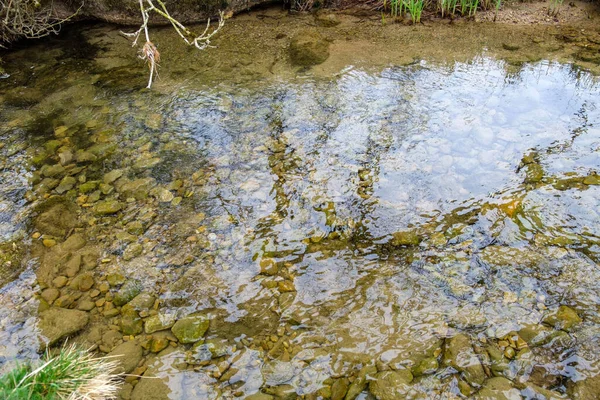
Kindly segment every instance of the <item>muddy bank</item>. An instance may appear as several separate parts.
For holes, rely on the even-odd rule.
[[[225,11],[233,13],[237,13],[250,10],[253,6],[264,5],[275,2],[272,0],[178,0],[177,2],[168,2],[168,9],[172,16],[184,23],[199,22],[204,21],[208,18],[213,18],[217,16],[219,11]],[[126,25],[135,25],[140,23],[140,12],[138,0],[89,0],[84,2],[79,17],[85,19],[97,20]],[[67,5],[63,5],[63,12],[69,11],[74,12],[78,7],[77,1],[71,1]],[[155,24],[162,24],[169,23],[158,17],[154,17],[151,21]]]

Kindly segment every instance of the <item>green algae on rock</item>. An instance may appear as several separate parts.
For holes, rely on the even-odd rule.
[[[190,343],[194,343],[202,339],[210,324],[210,320],[208,316],[204,315],[191,315],[178,320],[172,327],[171,330],[180,342],[185,344]]]

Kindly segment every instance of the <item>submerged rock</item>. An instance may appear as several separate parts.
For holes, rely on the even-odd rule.
[[[273,400],[274,398],[273,396],[268,394],[262,393],[256,393],[245,397],[245,400]]]
[[[356,378],[349,387],[346,395],[345,400],[353,400],[364,390],[365,390],[370,381],[374,380],[377,373],[377,369],[374,365],[370,365],[362,368],[359,372]]]
[[[71,206],[59,199],[55,200],[53,199],[39,207],[45,210],[39,214],[34,223],[35,227],[40,233],[55,236],[64,236],[72,229],[78,225],[77,216]]]
[[[475,399],[486,400],[506,400],[521,399],[520,391],[518,389],[514,388],[511,381],[502,377],[495,377],[487,380],[482,388],[474,397]]]
[[[568,306],[562,305],[557,310],[553,312],[545,318],[543,322],[557,329],[569,331],[575,326],[581,322],[582,320],[574,310]]]
[[[99,203],[95,205],[94,210],[95,213],[102,216],[105,215],[109,215],[114,214],[121,210],[123,206],[119,201],[115,200],[106,200]]]
[[[568,392],[569,396],[574,400],[600,399],[600,375],[595,375],[597,376],[587,378],[587,379],[580,380],[570,386]]]
[[[111,184],[121,177],[124,173],[124,171],[120,169],[116,169],[104,174],[103,178],[103,182],[106,184]]]
[[[123,308],[120,322],[121,330],[124,335],[131,335],[135,336],[143,332],[143,323],[137,311],[132,308],[128,306]]]
[[[439,366],[437,359],[434,357],[424,358],[414,369],[413,367],[412,371],[414,376],[428,375],[429,374],[435,373]]]
[[[192,315],[181,319],[176,322],[171,329],[173,333],[177,338],[180,343],[194,343],[202,339],[206,331],[209,327],[210,321],[208,317],[204,315]]]
[[[419,236],[415,232],[411,231],[399,231],[392,234],[391,244],[394,246],[416,246],[420,244],[421,240]]]
[[[319,13],[315,16],[315,20],[318,25],[325,27],[332,27],[336,26],[340,24],[340,20],[338,18],[336,14],[330,13],[324,14],[326,13]]]
[[[127,374],[134,370],[134,369],[141,360],[143,352],[142,348],[136,341],[129,341],[121,344],[111,351],[107,356],[119,363],[114,373],[123,374]]]
[[[301,66],[311,66],[323,63],[329,56],[329,42],[324,39],[316,30],[304,30],[295,35],[292,39],[289,50],[291,60],[293,64]]]
[[[447,341],[444,356],[444,360],[447,365],[452,367],[463,374],[466,381],[470,384],[477,387],[482,385],[486,377],[485,373],[478,357],[475,353],[471,345],[470,339],[465,334],[458,334]]]
[[[281,385],[270,387],[264,388],[265,392],[274,396],[278,400],[294,400],[298,398],[298,395],[296,394],[296,390],[293,385],[288,384]]]
[[[167,348],[159,354],[157,358],[152,362],[148,364],[148,368],[135,387],[131,395],[131,400],[162,400],[171,398],[172,391],[168,384],[168,380],[164,380],[165,372],[172,372],[173,370],[171,357],[177,354],[171,354],[176,350],[171,348]]]
[[[136,242],[131,244],[125,249],[125,250],[123,254],[123,260],[128,261],[142,254],[143,250],[143,248],[142,244]]]
[[[519,336],[526,342],[529,347],[535,347],[540,346],[549,342],[552,337],[552,333],[553,333],[551,329],[539,324],[530,324],[524,326],[519,332]]]
[[[591,175],[586,176],[583,181],[584,184],[589,185],[600,185],[600,175],[595,174],[591,174]]]
[[[117,189],[123,196],[127,198],[131,197],[140,200],[144,199],[148,197],[151,190],[156,184],[156,179],[149,177],[147,178],[142,178],[131,181],[122,182],[123,180],[118,181]]]
[[[72,189],[75,185],[77,181],[74,177],[71,177],[67,176],[62,179],[56,189],[55,189],[57,193],[61,194],[66,192]]]
[[[123,306],[129,302],[135,297],[141,293],[142,289],[142,285],[137,281],[127,281],[115,295],[113,302],[117,306]]]
[[[176,318],[174,314],[157,314],[146,319],[145,324],[145,333],[150,334],[159,331],[169,329],[175,324]]]
[[[52,346],[61,340],[74,334],[85,327],[89,321],[88,313],[82,311],[59,308],[50,308],[40,314],[39,319],[38,326],[43,336],[46,338],[48,346]]]
[[[377,400],[393,400],[402,398],[406,398],[410,390],[410,384],[413,380],[413,376],[410,371],[405,369],[406,370],[380,372],[375,376],[375,380],[369,384],[369,391],[374,395]]]

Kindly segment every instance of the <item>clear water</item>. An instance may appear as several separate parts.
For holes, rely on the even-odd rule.
[[[46,59],[31,61],[23,50],[7,58],[40,72],[12,72],[11,78],[0,81],[2,153],[0,188],[0,237],[5,258],[1,305],[0,362],[34,357],[38,347],[37,317],[41,289],[54,286],[61,267],[48,272],[47,264],[62,252],[60,245],[47,248],[41,244],[44,237],[62,242],[69,233],[82,233],[101,261],[91,271],[98,289],[109,274],[119,273],[159,299],[157,310],[182,316],[199,311],[213,318],[205,338],[224,342],[228,353],[203,364],[186,363],[189,346],[179,344],[160,356],[147,355],[148,371],[165,379],[173,398],[227,398],[285,387],[297,394],[323,398],[335,380],[355,377],[365,365],[376,364],[378,370],[412,368],[414,375],[408,398],[458,397],[460,374],[442,362],[450,338],[465,332],[485,364],[485,346],[529,325],[537,325],[561,305],[575,310],[581,321],[562,338],[531,348],[533,355],[509,360],[503,373],[525,398],[529,382],[565,394],[574,383],[599,374],[600,297],[600,185],[582,183],[600,169],[600,85],[595,77],[569,64],[542,60],[515,68],[483,51],[464,62],[419,61],[406,66],[366,67],[348,65],[327,78],[305,71],[241,81],[225,74],[219,82],[198,83],[198,77],[171,69],[153,92],[136,89],[144,70],[103,69],[88,56],[69,55],[60,41]],[[55,139],[74,154],[102,142],[111,148],[94,162],[67,162],[77,183],[62,193],[42,189],[43,165],[56,165],[59,151],[47,151]],[[80,225],[66,235],[34,237],[45,198],[58,196],[74,206]],[[118,199],[124,207],[112,216],[98,216],[79,184],[100,179],[115,168],[124,170],[120,183],[97,200]],[[94,305],[89,326],[72,340],[107,351],[112,348],[89,332],[117,330],[121,316],[106,316],[106,308]],[[138,178],[153,178],[155,183],[137,198],[123,194],[118,185]],[[525,184],[530,167],[521,160],[532,152],[544,177]],[[418,377],[413,368],[425,357],[438,359],[438,368]],[[43,93],[30,102],[25,95],[14,95],[16,86]],[[141,220],[142,232],[127,236],[126,224]],[[226,381],[213,373],[224,360],[229,365]],[[142,252],[129,258],[131,243],[141,243]],[[91,294],[84,292],[69,307],[76,308]],[[410,232],[411,244],[398,239],[397,232]],[[276,265],[270,273],[261,273],[260,263]]]

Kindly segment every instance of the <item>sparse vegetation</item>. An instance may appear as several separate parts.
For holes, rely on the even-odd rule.
[[[56,399],[83,400],[89,400],[112,399],[116,397],[120,377],[112,372],[116,369],[116,362],[105,358],[99,358],[84,350],[79,349],[74,346],[69,346],[61,349],[58,355],[53,357],[47,352],[42,360],[37,363],[24,363],[17,366],[0,378],[0,398],[7,400],[52,400]]]
[[[407,13],[410,14],[413,23],[418,23],[421,19],[422,12],[426,9],[439,13],[443,17],[455,18],[456,16],[469,17],[474,17],[479,9],[487,10],[495,8],[495,19],[502,4],[502,0],[439,0],[429,2],[425,0],[383,0],[380,7],[384,13],[383,18],[385,21],[385,13],[389,13],[392,18],[397,18]],[[561,0],[550,0],[553,1],[563,1]]]

